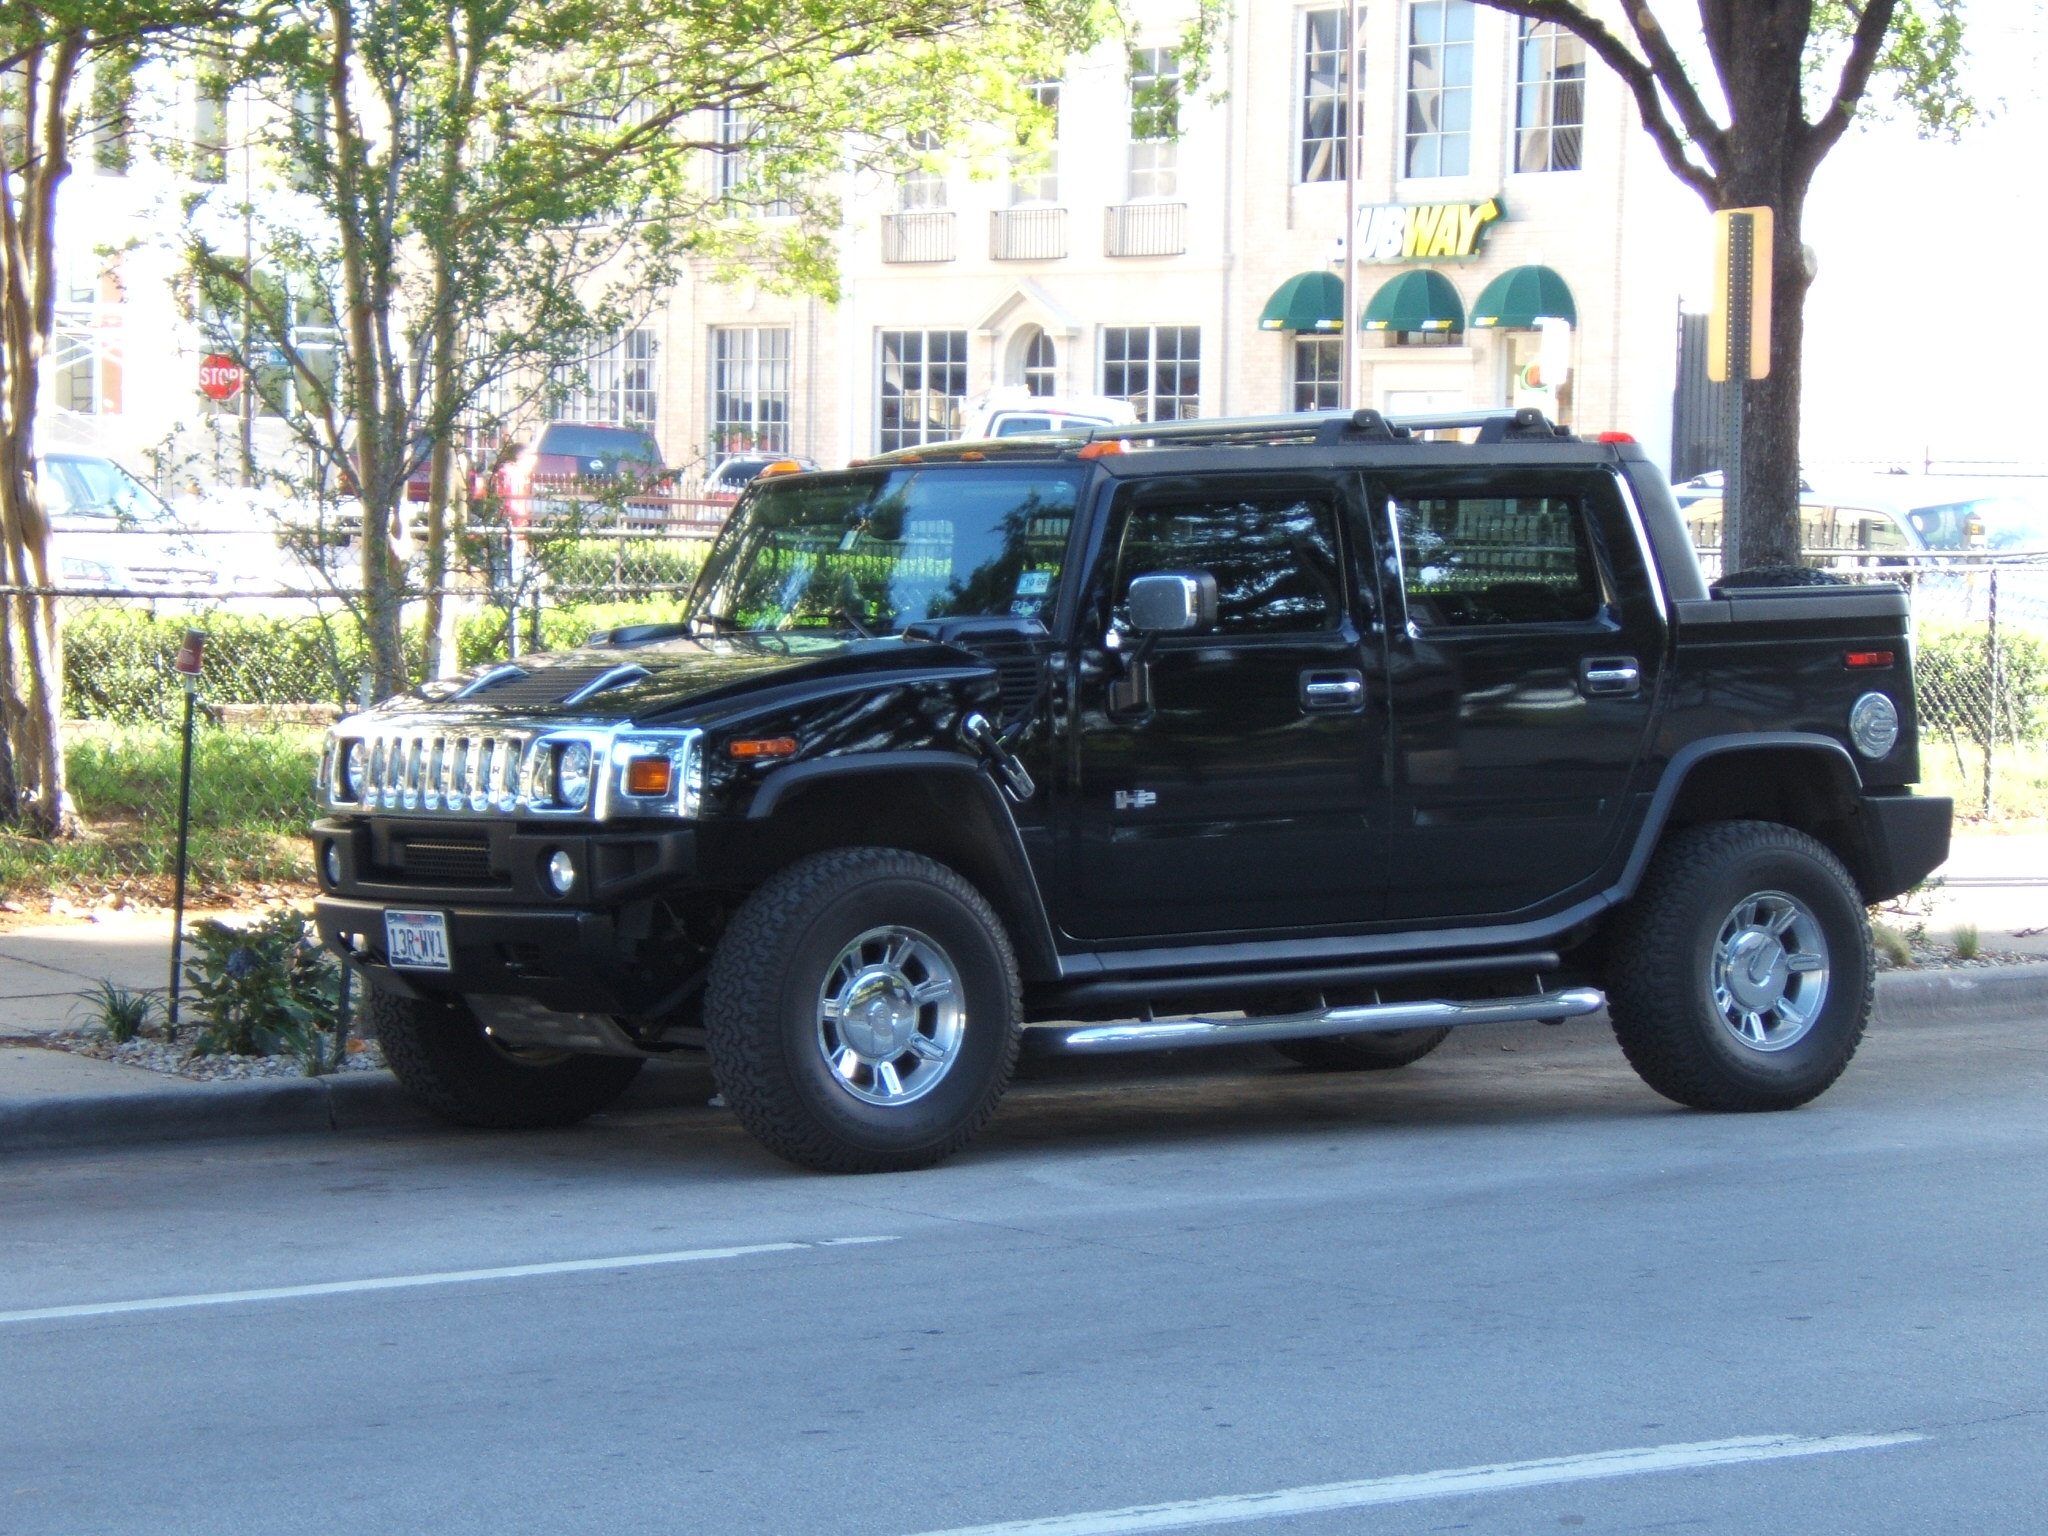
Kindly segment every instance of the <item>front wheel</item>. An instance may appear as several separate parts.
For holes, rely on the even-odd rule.
[[[741,1123],[772,1151],[800,1166],[827,1172],[893,1171],[932,1165],[966,1144],[992,1114],[1011,1077],[1021,1040],[1021,1004],[1015,960],[1004,927],[980,892],[952,870],[919,855],[885,848],[848,848],[806,857],[765,882],[737,911],[713,958],[704,1003],[707,1048],[721,1091]]]
[[[1655,855],[1640,891],[1618,917],[1607,979],[1610,1018],[1624,1053],[1647,1085],[1680,1104],[1707,1110],[1776,1110],[1804,1105],[1834,1083],[1857,1049],[1873,1004],[1874,968],[1866,915],[1852,878],[1830,850],[1805,833],[1774,823],[1733,821],[1688,828],[1670,837]]]
[[[466,1126],[495,1129],[524,1129],[575,1123],[611,1104],[634,1080],[644,1063],[638,1058],[602,1056],[508,1046],[493,1039],[465,1003],[405,997],[372,988],[367,999],[367,1012],[387,1063],[409,1096],[439,1117]]]

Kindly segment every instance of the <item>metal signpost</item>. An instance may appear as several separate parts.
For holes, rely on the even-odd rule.
[[[174,665],[184,689],[181,762],[175,861],[173,922],[166,1014],[166,1039],[175,1039],[179,1016],[181,980],[183,918],[186,898],[191,788],[196,694],[202,667],[206,634],[190,628],[184,634]]]
[[[1719,210],[1715,215],[1716,234],[1714,299],[1709,334],[1707,371],[1710,381],[1727,384],[1724,408],[1722,571],[1725,575],[1740,569],[1740,530],[1743,499],[1742,436],[1745,383],[1768,376],[1770,363],[1771,268],[1775,214],[1767,207]]]

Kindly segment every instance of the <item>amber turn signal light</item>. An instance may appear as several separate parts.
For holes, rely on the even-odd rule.
[[[781,460],[769,464],[758,473],[760,478],[797,473],[802,472],[802,465],[794,460]]]
[[[634,757],[627,762],[624,780],[626,794],[638,797],[656,797],[668,795],[673,785],[674,779],[673,763],[668,757]]]
[[[794,755],[798,749],[797,739],[785,736],[774,738],[737,739],[729,743],[728,752],[733,759],[748,760],[775,759]]]

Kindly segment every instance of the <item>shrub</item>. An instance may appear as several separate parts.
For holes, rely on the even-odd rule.
[[[1985,626],[1926,621],[1916,628],[1915,677],[1924,738],[1952,734],[1979,746],[2012,741],[2036,741],[2048,736],[2048,638],[2031,629],[2000,629],[1999,688],[1995,698]]]
[[[103,979],[87,991],[79,994],[93,1022],[98,1024],[115,1043],[124,1043],[134,1039],[158,1019],[161,1012],[162,998],[156,991],[132,990]]]
[[[194,1042],[193,1054],[296,1054],[312,1076],[331,1067],[326,1040],[336,1032],[342,982],[340,963],[317,945],[305,914],[287,909],[242,929],[209,918],[193,924],[185,940],[193,953],[185,966],[185,984],[191,988],[194,1011],[205,1023]]]

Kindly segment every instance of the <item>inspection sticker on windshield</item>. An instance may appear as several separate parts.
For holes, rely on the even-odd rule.
[[[453,968],[448,944],[446,914],[436,911],[407,911],[387,910],[385,917],[388,963],[395,968],[449,971]]]

